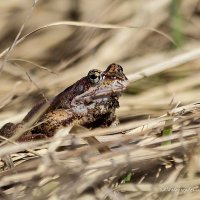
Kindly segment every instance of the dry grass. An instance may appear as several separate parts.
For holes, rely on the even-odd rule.
[[[113,62],[121,64],[130,81],[130,85],[120,100],[120,108],[117,112],[121,122],[119,126],[106,129],[97,129],[92,131],[84,130],[79,127],[70,127],[61,131],[53,138],[43,141],[38,141],[18,144],[12,139],[2,138],[0,153],[0,199],[10,200],[15,199],[48,199],[52,200],[63,199],[110,199],[114,200],[123,199],[199,199],[200,193],[200,137],[199,133],[200,127],[200,72],[200,26],[200,9],[198,0],[189,1],[185,0],[180,3],[181,16],[178,21],[173,21],[173,15],[170,11],[171,0],[132,1],[106,0],[99,1],[85,0],[68,1],[64,0],[34,1],[18,0],[14,1],[1,1],[0,30],[0,66],[1,70],[0,105],[1,112],[0,119],[0,126],[9,121],[16,122],[21,120],[33,104],[43,97],[52,97],[84,75],[92,68],[105,69],[107,65]],[[111,152],[100,154],[97,150],[97,146],[90,146],[82,139],[93,135],[101,142],[110,148]],[[33,119],[26,128],[35,124]],[[161,136],[167,132],[167,136]]]

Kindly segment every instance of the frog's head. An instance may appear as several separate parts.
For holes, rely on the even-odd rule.
[[[102,72],[98,70],[93,70],[89,71],[88,76],[89,81],[93,84],[93,88],[92,86],[89,90],[91,92],[93,91],[97,99],[98,98],[101,96],[107,96],[120,95],[123,90],[125,90],[128,84],[128,80],[124,73],[123,74],[123,69],[120,65],[116,64],[112,63],[114,64],[109,65],[106,70]]]
[[[128,84],[128,80],[124,73],[123,74],[123,69],[120,65],[116,64],[112,63],[114,64],[109,65],[105,71],[102,71],[95,69],[89,71],[87,76],[84,79],[84,81],[88,80],[86,81],[89,83],[84,85],[90,86],[81,94],[76,96],[73,101],[74,105],[81,102],[103,101],[106,102],[106,100],[110,100],[111,97],[117,98],[120,96],[121,92],[125,90]]]
[[[87,77],[91,83],[95,85],[96,84],[105,84],[106,81],[110,82],[107,84],[112,84],[112,81],[115,80],[121,83],[126,87],[128,82],[128,80],[124,73],[123,74],[123,69],[120,65],[113,63],[109,65],[105,71],[103,71],[103,72],[97,69],[90,70]]]

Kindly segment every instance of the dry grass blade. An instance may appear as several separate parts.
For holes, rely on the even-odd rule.
[[[169,40],[170,41],[174,43],[173,39],[171,37],[164,33],[155,29],[148,27],[132,26],[120,25],[104,24],[100,24],[85,22],[66,21],[65,21],[61,22],[57,22],[46,25],[38,28],[25,35],[15,42],[15,45],[17,45],[24,41],[25,39],[33,34],[37,33],[37,32],[42,30],[45,29],[58,26],[70,26],[85,27],[92,28],[109,29],[141,29],[143,30],[155,32],[163,36]],[[2,58],[8,53],[10,48],[9,47],[0,54],[0,58]]]
[[[25,62],[31,64],[36,67],[38,67],[38,68],[46,71],[53,74],[57,74],[57,73],[50,69],[46,67],[40,65],[36,63],[29,60],[22,59],[16,58],[14,59],[9,59],[6,61],[12,61],[10,62],[15,61]]]
[[[39,1],[34,0],[33,4],[29,12],[24,21],[23,25],[21,26],[19,31],[14,40],[12,44],[8,49],[2,63],[0,67],[0,72],[1,72],[5,64],[5,63],[7,60],[11,51],[13,50],[17,43],[17,42],[21,35],[25,27],[25,25],[29,20],[32,14],[37,2]]]
[[[169,59],[163,62],[156,64],[134,74],[130,74],[128,77],[129,80],[132,81],[136,81],[153,75],[157,74],[166,70],[168,70],[177,67],[181,65],[189,62],[196,59],[200,58],[200,48],[198,48],[193,50],[192,50],[174,57],[174,58]]]

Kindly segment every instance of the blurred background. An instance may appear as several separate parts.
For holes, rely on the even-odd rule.
[[[32,0],[0,0],[0,52],[11,46],[17,35],[20,38],[38,28],[54,22],[60,22],[60,26],[48,27],[36,32],[23,40],[20,44],[13,47],[9,53],[1,56],[0,89],[0,119],[3,123],[8,120],[19,121],[23,117],[33,104],[37,103],[43,97],[51,98],[82,77],[91,69],[96,68],[103,70],[111,63],[115,62],[123,66],[125,73],[130,78],[130,85],[120,101],[121,106],[118,113],[122,120],[131,117],[135,117],[152,115],[157,116],[166,112],[171,101],[182,104],[194,102],[200,99],[200,63],[200,0],[139,0],[103,0],[99,1],[87,0],[38,0],[35,6]],[[87,22],[95,24],[97,28],[63,25],[61,21],[70,21]],[[99,24],[108,24],[121,25],[127,28],[113,29],[102,29]],[[135,74],[143,70],[149,71],[153,75],[140,78],[135,81]],[[154,66],[160,67],[162,72],[153,72]],[[162,70],[162,66],[169,66],[168,70]],[[130,26],[143,28],[128,28]],[[178,58],[178,61],[172,60]]]

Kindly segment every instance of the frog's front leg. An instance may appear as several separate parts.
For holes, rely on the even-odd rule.
[[[99,125],[101,126],[99,127],[106,128],[104,127],[117,126],[119,124],[119,120],[116,116],[114,112],[109,113],[105,114],[105,115],[101,120]]]
[[[104,128],[112,126],[115,126],[119,124],[119,121],[114,112],[110,112],[99,116],[95,121],[89,123],[85,123],[84,126],[88,128],[95,129],[93,128],[97,128],[99,127]]]

